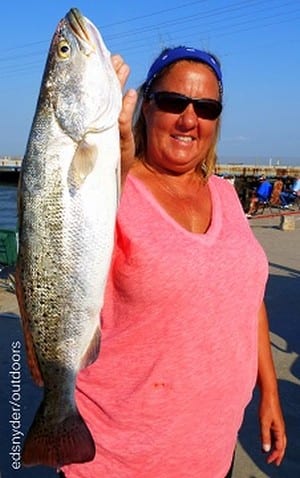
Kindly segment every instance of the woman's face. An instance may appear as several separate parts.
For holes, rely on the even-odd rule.
[[[144,103],[143,110],[147,131],[147,147],[146,160],[152,166],[160,169],[179,174],[193,170],[204,160],[215,139],[217,124],[217,120],[211,120],[198,118],[191,102],[181,114],[160,111],[153,100]],[[153,91],[165,91],[178,93],[195,98],[207,98],[219,100],[219,89],[218,82],[213,72],[205,64],[183,60],[177,63],[160,78],[155,85]]]

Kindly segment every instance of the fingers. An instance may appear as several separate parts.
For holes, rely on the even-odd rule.
[[[269,426],[265,424],[261,424],[261,435],[262,449],[264,453],[268,453],[270,452],[272,447],[271,444],[272,440],[271,439],[271,431]]]
[[[123,97],[122,109],[119,116],[120,143],[121,153],[121,172],[122,182],[134,161],[135,148],[132,130],[132,123],[133,115],[137,100],[137,92],[133,89],[129,89]],[[130,72],[130,68],[124,61],[120,55],[116,54],[111,56],[112,63],[120,82],[122,88],[124,88]]]
[[[137,93],[135,89],[131,89],[126,92],[123,98],[123,103],[122,110],[119,117],[119,122],[120,132],[121,138],[126,138],[130,135],[132,135],[132,120],[135,107],[137,100]]]
[[[274,463],[278,466],[280,465],[284,457],[286,446],[286,436],[284,435],[280,435],[280,436],[273,438],[273,443],[271,452],[267,459],[267,461],[270,465],[270,463]]]
[[[122,183],[132,164],[133,165],[135,153],[135,147],[133,134],[132,129],[132,122],[133,114],[137,100],[137,91],[130,89],[125,95],[123,99],[123,106],[119,118],[120,142],[121,153],[121,157]]]
[[[280,465],[283,459],[285,452],[287,441],[283,422],[279,422],[275,423],[264,424],[261,429],[262,449],[264,453],[270,453],[267,459],[267,463],[274,463],[278,466]]]
[[[117,75],[120,82],[122,88],[124,88],[130,72],[130,68],[129,67],[124,61],[122,57],[118,54],[111,56],[112,63]]]
[[[133,89],[129,89],[123,98],[122,110],[119,117],[119,122],[120,132],[121,138],[127,139],[131,135],[132,121],[134,109],[137,101],[137,92]],[[129,66],[125,63],[123,59],[119,54],[116,54],[111,56],[112,63],[122,87],[124,87],[129,75],[130,71]]]

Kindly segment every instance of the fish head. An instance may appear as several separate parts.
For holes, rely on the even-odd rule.
[[[63,19],[59,22],[52,40],[49,52],[40,94],[40,101],[48,111],[52,112],[60,128],[76,142],[82,141],[87,133],[104,131],[117,123],[122,101],[121,87],[111,61],[111,56],[99,32],[92,22],[82,15],[78,9],[71,9]]]

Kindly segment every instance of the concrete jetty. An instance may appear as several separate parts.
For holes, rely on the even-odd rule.
[[[20,171],[22,160],[22,158],[20,157],[2,156],[4,157],[0,157],[0,172],[9,171]]]

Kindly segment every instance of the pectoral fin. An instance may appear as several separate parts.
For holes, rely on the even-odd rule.
[[[69,189],[79,189],[93,169],[95,165],[98,152],[97,146],[88,144],[84,141],[81,141],[76,150],[72,161],[69,169],[68,178]]]

